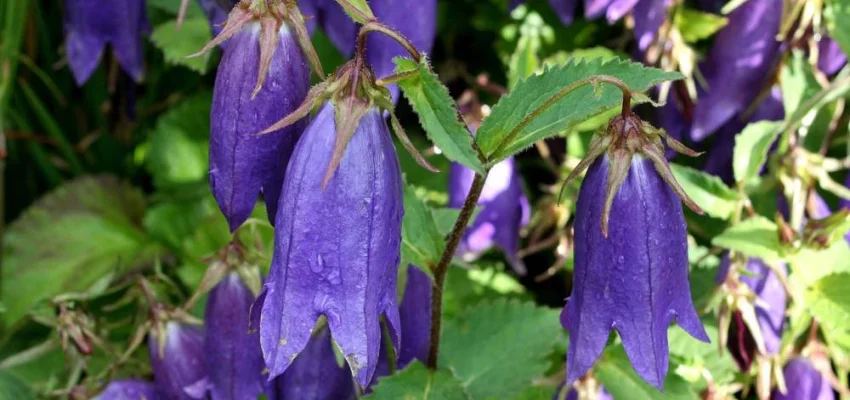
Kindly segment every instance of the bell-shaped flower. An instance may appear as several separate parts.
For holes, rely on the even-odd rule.
[[[674,320],[693,337],[707,342],[708,338],[691,300],[688,276],[688,248],[687,231],[681,203],[701,212],[676,181],[664,157],[663,136],[668,146],[691,156],[698,155],[672,138],[642,121],[633,113],[626,111],[609,122],[607,131],[592,138],[588,155],[570,175],[569,181],[590,165],[581,187],[576,207],[574,227],[575,243],[575,262],[572,293],[561,315],[562,324],[569,332],[566,384],[570,385],[590,369],[604,348],[612,329],[618,332],[628,357],[639,376],[660,389],[667,373],[669,358],[667,330]]]
[[[824,35],[818,43],[818,69],[828,76],[831,76],[837,73],[847,62],[847,57],[836,41]]]
[[[107,386],[94,400],[152,400],[156,399],[155,387],[153,383],[139,380],[129,379],[124,380],[119,380],[111,381]]]
[[[835,400],[835,395],[828,381],[812,364],[809,360],[801,357],[794,357],[784,366],[783,373],[786,388],[786,392],[782,393],[776,388],[771,396],[771,400]]]
[[[239,227],[250,215],[261,191],[265,200],[270,220],[274,220],[284,176],[291,152],[306,123],[302,121],[266,135],[258,133],[295,110],[305,98],[310,86],[309,76],[310,72],[307,61],[288,20],[273,13],[257,14],[247,8],[246,3],[240,3],[233,10],[221,34],[216,37],[206,49],[227,39],[227,44],[217,71],[211,111],[210,154],[210,183],[214,196],[232,231]]]
[[[158,398],[174,400],[188,400],[198,397],[192,394],[192,387],[203,381],[206,375],[204,365],[204,334],[200,328],[173,321],[167,321],[162,330],[153,330],[150,334],[148,340],[148,346],[154,377],[155,388]]]
[[[307,344],[317,319],[322,315],[326,316],[333,340],[338,344],[359,384],[364,387],[369,383],[377,364],[381,338],[380,316],[384,314],[389,324],[394,346],[398,348],[400,327],[396,293],[397,268],[400,258],[402,203],[402,182],[396,152],[384,118],[376,107],[363,108],[360,120],[352,124],[342,110],[347,105],[330,102],[325,104],[297,144],[287,171],[275,232],[275,249],[270,274],[264,286],[260,331],[263,355],[272,378],[284,373]]]
[[[78,86],[82,86],[97,68],[107,43],[111,44],[113,53],[124,71],[136,81],[142,81],[144,64],[141,34],[150,30],[146,15],[144,0],[112,0],[108,1],[92,0],[64,0],[64,27],[66,36],[65,47],[68,62]]]
[[[707,84],[706,93],[700,97],[695,108],[691,135],[694,141],[700,141],[712,134],[736,115],[747,109],[750,105],[763,91],[769,82],[770,74],[778,60],[780,43],[776,39],[781,17],[782,0],[752,0],[744,3],[729,14],[728,24],[719,31],[701,69]]]

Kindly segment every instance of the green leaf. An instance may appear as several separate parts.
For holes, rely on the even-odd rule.
[[[202,16],[184,19],[182,26],[178,29],[175,20],[170,20],[157,26],[151,35],[151,42],[163,52],[166,61],[172,64],[184,66],[203,75],[208,69],[209,52],[197,57],[189,58],[186,57],[201,50],[211,38],[209,22]]]
[[[36,302],[62,293],[84,291],[100,280],[150,262],[161,252],[161,248],[152,241],[141,228],[141,221],[145,211],[145,200],[140,191],[109,176],[92,177],[88,176],[71,181],[41,198],[9,226],[4,238],[2,279],[0,283],[0,295],[8,310],[2,317],[9,325],[23,317]]]
[[[336,0],[336,1],[354,21],[360,24],[365,24],[375,17],[366,0]]]
[[[681,360],[680,365],[697,369],[704,368],[710,371],[715,384],[731,383],[735,379],[738,369],[733,360],[728,354],[718,352],[717,343],[706,343],[695,339],[679,327],[673,326],[669,331],[669,346],[670,354]],[[712,318],[703,321],[707,336],[713,340],[718,337],[718,330]],[[692,384],[692,388],[704,389],[705,381],[701,375]]]
[[[426,269],[438,262],[444,248],[443,237],[439,232],[430,208],[419,198],[412,186],[406,185],[404,191],[404,213],[402,225],[402,251],[404,259]]]
[[[181,2],[172,0],[147,0],[147,5],[169,13],[170,14],[176,16],[179,12]],[[204,15],[203,11],[198,3],[194,1],[190,1],[186,11],[186,17],[203,17]]]
[[[735,177],[738,183],[742,184],[748,181],[759,173],[766,159],[769,148],[779,134],[779,130],[781,122],[760,121],[747,125],[741,133],[736,136],[733,161],[733,168]]]
[[[850,273],[850,248],[844,240],[834,243],[826,249],[816,249],[805,247],[787,257],[787,260],[791,267],[793,277],[792,284],[797,284],[807,287],[827,275],[846,272]]]
[[[471,398],[465,392],[459,380],[448,371],[440,369],[434,372],[429,371],[421,362],[414,361],[403,370],[389,377],[380,378],[372,393],[364,398],[369,399],[380,400],[384,399],[391,400],[403,399],[408,400],[467,400]]]
[[[718,31],[728,23],[727,18],[710,13],[703,12],[687,8],[682,8],[674,15],[674,23],[678,29],[685,41],[691,43],[710,37]]]
[[[159,187],[170,185],[202,181],[206,181],[209,165],[208,157],[209,149],[209,117],[212,93],[206,92],[185,100],[159,118],[153,131],[149,136],[149,144],[145,157],[145,166],[154,178],[154,183]]]
[[[676,179],[681,185],[687,194],[710,216],[724,220],[729,219],[736,209],[739,198],[738,194],[727,186],[717,177],[692,168],[683,166],[676,164],[671,164],[670,166]]]
[[[505,267],[502,263],[488,264],[480,260],[475,264],[477,268],[469,269],[453,266],[448,271],[443,296],[443,319],[453,318],[467,310],[471,306],[487,301],[491,302],[508,298],[523,300],[534,300],[531,296],[524,292],[524,287],[512,276],[505,272]]]
[[[450,233],[460,213],[460,209],[445,208],[433,209],[433,214],[437,228],[441,235],[446,236]],[[474,214],[470,221],[475,221],[475,216]]]
[[[36,398],[35,394],[26,383],[13,374],[9,372],[0,369],[0,399],[30,400],[29,399],[35,400]]]
[[[539,54],[542,49],[544,40],[550,43],[553,39],[553,32],[551,27],[546,25],[542,17],[537,13],[532,11],[527,14],[519,28],[520,36],[513,54],[512,54],[508,64],[508,88],[513,88],[519,80],[524,79],[537,71],[541,65]]]
[[[805,295],[806,305],[815,318],[821,323],[826,330],[837,336],[846,336],[850,330],[850,284],[850,273],[828,275],[818,280],[806,290]]]
[[[399,86],[411,105],[418,115],[421,123],[431,141],[440,148],[443,154],[448,158],[472,169],[478,173],[483,175],[484,168],[473,148],[473,139],[470,132],[463,123],[452,99],[449,95],[448,90],[430,69],[425,58],[418,64],[410,59],[398,57],[393,58],[397,65],[396,72],[415,71],[412,75],[398,82]]]
[[[609,347],[597,363],[595,370],[595,375],[614,399],[637,399],[656,400],[669,399],[684,400],[699,399],[698,395],[692,391],[687,382],[674,373],[668,373],[664,383],[664,393],[647,383],[635,373],[622,347],[618,345]],[[675,370],[675,365],[671,364],[670,372]]]
[[[809,63],[806,55],[802,51],[794,50],[788,62],[784,63],[781,69],[780,81],[782,92],[783,104],[786,115],[792,115],[799,107],[803,102],[818,93],[821,88],[813,73],[811,64]]]
[[[544,377],[548,364],[545,358],[552,350],[558,340],[562,340],[562,333],[558,318],[558,310],[536,307],[532,303],[500,300],[490,304],[479,305],[447,322],[443,331],[440,358],[442,365],[452,370],[460,379],[469,394],[475,399],[503,399],[517,395],[532,384],[532,380]]]
[[[761,216],[757,216],[743,221],[730,227],[721,234],[712,240],[713,245],[740,252],[749,257],[757,257],[769,261],[781,259],[783,252],[778,238],[777,227],[775,223]]]
[[[827,27],[831,38],[837,41],[842,50],[846,54],[850,54],[850,27],[847,23],[850,18],[850,0],[832,0],[827,2],[824,12]]]
[[[632,90],[644,91],[663,81],[681,79],[682,75],[675,72],[666,72],[637,63],[619,60],[604,62],[598,58],[584,61],[572,60],[563,65],[548,68],[541,73],[519,82],[516,87],[493,107],[491,115],[486,118],[478,130],[476,141],[488,159],[493,164],[530,146],[537,141],[570,128],[591,117],[620,106],[622,97],[620,90],[608,84],[601,84],[597,91],[590,85],[583,86],[553,102],[553,98],[569,85],[592,76],[602,74],[616,77],[626,82]],[[509,143],[504,144],[513,128],[519,130]],[[519,124],[528,118],[526,126],[520,128]],[[540,107],[550,104],[545,110]]]

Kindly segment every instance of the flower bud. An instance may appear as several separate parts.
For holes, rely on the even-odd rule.
[[[261,191],[266,202],[269,218],[273,222],[287,164],[294,145],[306,124],[306,120],[262,136],[258,133],[295,110],[305,98],[309,87],[309,67],[295,36],[286,23],[273,16],[254,17],[240,5],[232,11],[228,26],[241,18],[250,21],[238,26],[238,31],[229,38],[216,77],[211,114],[210,165],[210,183],[214,196],[232,231],[239,227],[250,215]]]
[[[308,343],[284,373],[270,381],[266,389],[266,393],[269,400],[287,400],[291,399],[318,400],[330,399],[337,400],[347,400],[356,398],[355,386],[350,373],[345,366],[338,365],[334,352],[330,333],[327,328],[323,328],[317,333],[312,335]]]
[[[341,112],[328,102],[310,124],[297,145],[288,169],[275,232],[275,250],[269,275],[260,298],[264,298],[260,328],[262,350],[271,378],[283,374],[306,345],[317,319],[322,315],[326,316],[334,342],[338,344],[359,384],[365,387],[369,382],[377,364],[381,338],[380,315],[385,315],[391,329],[394,346],[398,348],[400,327],[396,295],[397,266],[400,259],[402,204],[402,182],[396,153],[381,111],[374,107],[366,109],[350,134],[342,132],[334,115]],[[328,171],[338,147],[341,152],[337,167]],[[347,145],[336,146],[341,134],[347,137]]]
[[[78,86],[82,86],[97,68],[106,44],[111,44],[113,53],[124,71],[137,82],[142,80],[144,64],[142,43],[140,34],[150,32],[150,27],[146,16],[144,0],[112,0],[108,1],[92,0],[65,0],[64,21],[66,36],[65,48],[68,62]]]
[[[776,388],[771,397],[772,400],[834,400],[835,396],[827,379],[817,370],[813,366],[809,360],[801,357],[795,357],[788,362],[784,368],[783,372],[786,388],[786,393],[782,393]]]
[[[189,394],[193,385],[195,386],[205,378],[204,359],[203,333],[201,329],[193,326],[183,324],[173,321],[165,322],[163,331],[153,330],[148,339],[148,344],[157,396],[171,400],[189,400],[196,397]]]
[[[154,385],[149,382],[130,379],[125,380],[117,380],[110,382],[101,394],[96,397],[95,400],[154,400],[156,395]]]

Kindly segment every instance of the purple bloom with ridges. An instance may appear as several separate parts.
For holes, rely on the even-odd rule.
[[[294,358],[306,345],[319,315],[326,315],[333,339],[339,345],[360,385],[366,387],[377,365],[381,339],[380,315],[386,315],[394,346],[398,349],[400,324],[396,295],[397,268],[400,258],[402,203],[402,181],[395,149],[385,121],[378,109],[367,110],[344,151],[339,165],[324,188],[323,181],[335,147],[336,129],[333,106],[328,102],[311,123],[298,143],[288,169],[275,232],[275,250],[270,274],[260,297],[264,297],[260,330],[263,353],[272,378],[285,372]]]
[[[126,380],[119,380],[111,381],[103,391],[94,400],[155,400],[155,391],[153,383],[139,380],[128,379]]]
[[[732,12],[728,17],[728,24],[717,33],[713,45],[701,69],[708,85],[707,92],[696,104],[692,130],[692,140],[700,141],[709,136],[740,112],[744,111],[763,90],[778,59],[780,43],[776,39],[781,17],[782,2],[778,0],[752,0],[746,2]]]
[[[834,400],[835,396],[829,383],[813,366],[809,360],[801,357],[797,357],[790,360],[785,366],[783,370],[784,379],[787,389],[786,393],[782,394],[778,389],[775,389],[771,396],[771,400]]]
[[[254,399],[263,391],[264,381],[262,374],[265,368],[260,347],[258,333],[249,333],[249,313],[254,297],[249,288],[245,285],[237,272],[233,270],[209,292],[205,313],[205,361],[212,400],[227,399]]]
[[[661,177],[650,160],[637,154],[633,156],[624,181],[615,193],[611,204],[607,238],[600,228],[608,190],[609,174],[615,171],[606,152],[591,165],[581,186],[575,214],[575,262],[573,291],[561,316],[563,326],[570,332],[567,362],[567,384],[571,384],[589,370],[604,348],[611,329],[617,330],[627,354],[638,375],[660,389],[667,373],[669,360],[667,330],[674,319],[690,335],[702,341],[709,341],[691,300],[688,278],[687,233],[680,199]]]
[[[830,76],[836,74],[847,62],[847,57],[836,41],[824,35],[818,43],[818,47],[819,51],[818,56],[818,68],[825,74]]]
[[[78,86],[82,86],[96,69],[101,59],[105,45],[109,43],[112,47],[114,54],[122,68],[137,82],[142,80],[144,64],[142,48],[141,34],[149,32],[150,28],[146,16],[144,0],[111,0],[106,2],[98,0],[65,0],[64,25],[66,36],[65,48],[68,62]]]
[[[158,337],[156,331],[152,332],[148,339],[148,344],[156,391],[159,397],[171,400],[189,400],[197,397],[190,395],[191,387],[198,384],[205,378],[204,358],[204,335],[200,328],[171,321],[166,323],[165,328],[162,332],[166,337]],[[162,340],[166,341],[161,345]]]
[[[515,160],[511,157],[495,165],[490,171],[478,202],[481,210],[467,229],[457,251],[466,259],[476,259],[480,254],[494,246],[501,249],[515,271],[521,275],[526,273],[525,266],[517,254],[520,246],[520,231],[529,214],[528,203],[523,192],[521,178],[516,166]],[[475,174],[473,170],[453,162],[449,172],[448,207],[461,208],[471,187]]]
[[[309,90],[309,70],[304,56],[292,32],[282,23],[279,30],[279,40],[272,56],[267,75],[261,89],[254,94],[260,68],[260,22],[250,22],[230,38],[217,72],[211,114],[210,165],[210,183],[214,196],[232,231],[239,227],[250,215],[261,191],[266,201],[269,218],[273,222],[289,157],[306,121],[298,122],[286,128],[262,135],[258,133],[289,114],[299,106]]]
[[[355,384],[347,367],[338,365],[334,353],[330,332],[325,327],[311,337],[304,349],[300,352],[286,372],[275,378],[267,384],[266,393],[269,400],[287,400],[291,399],[308,400],[346,400],[356,398]]]

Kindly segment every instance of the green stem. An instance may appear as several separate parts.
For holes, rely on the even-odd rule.
[[[427,365],[432,370],[437,369],[440,340],[443,290],[446,276],[450,263],[477,204],[487,177],[486,172],[485,175],[476,175],[459,215],[455,223],[438,264],[433,268],[434,282],[432,287],[431,310],[430,344]]]

